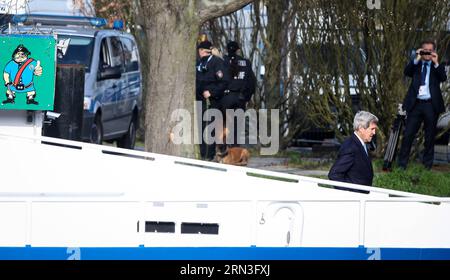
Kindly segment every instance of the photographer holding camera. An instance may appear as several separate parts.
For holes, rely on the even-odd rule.
[[[404,71],[405,76],[412,78],[410,86],[403,102],[403,108],[407,113],[407,119],[398,161],[399,168],[406,169],[412,144],[423,121],[425,136],[423,157],[422,162],[427,170],[432,168],[434,157],[434,144],[436,132],[436,126],[439,114],[445,111],[444,103],[440,87],[440,83],[444,82],[447,78],[445,71],[444,66],[439,64],[435,41],[430,40],[426,40],[421,43],[421,47],[416,52],[416,56],[406,67]]]

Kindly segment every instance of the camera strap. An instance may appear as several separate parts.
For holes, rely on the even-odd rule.
[[[202,68],[206,68],[210,60],[211,60],[213,55],[210,55],[209,57],[204,64],[204,66],[202,60],[197,67],[197,71],[200,72],[202,72]]]

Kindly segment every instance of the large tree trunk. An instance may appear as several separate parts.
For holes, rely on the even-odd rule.
[[[169,140],[169,136],[175,124],[170,122],[171,113],[180,108],[193,112],[194,102],[195,69],[194,65],[195,59],[195,52],[193,48],[199,30],[198,23],[195,19],[193,13],[186,10],[186,4],[168,5],[166,1],[150,1],[145,9],[149,55],[148,57],[149,73],[147,82],[146,115],[145,149],[152,152],[185,156],[193,154],[193,145],[175,145]]]
[[[264,42],[266,47],[267,55],[263,58],[265,67],[264,87],[266,103],[266,108],[280,108],[280,103],[282,98],[280,94],[281,86],[280,87],[283,56],[282,49],[286,46],[286,41],[284,35],[286,31],[284,30],[280,30],[280,26],[284,26],[283,17],[286,10],[285,1],[273,0],[268,0],[266,5],[267,9],[267,36]]]
[[[191,114],[191,124],[192,130],[194,125],[195,73],[196,41],[201,23],[212,17],[232,12],[251,2],[250,0],[225,0],[221,1],[205,0],[200,1],[170,0],[146,0],[141,2],[142,10],[145,17],[145,26],[148,40],[149,56],[147,63],[150,69],[147,82],[146,115],[145,149],[152,152],[189,157],[194,157],[194,144],[174,145],[168,137],[177,123],[171,120],[172,113],[178,109],[188,110]],[[190,135],[194,135],[193,130]]]

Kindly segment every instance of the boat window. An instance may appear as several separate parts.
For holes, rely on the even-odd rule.
[[[151,221],[146,221],[145,226],[145,232],[153,232],[170,233],[174,233],[175,231],[175,223],[173,222],[169,222]]]
[[[218,234],[219,232],[219,225],[214,223],[182,223],[181,226],[181,233],[184,234]]]

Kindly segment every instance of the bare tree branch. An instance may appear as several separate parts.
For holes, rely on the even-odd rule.
[[[252,2],[254,0],[200,0],[199,8],[197,13],[201,23],[202,23],[210,19],[231,13],[240,9],[246,5]]]

